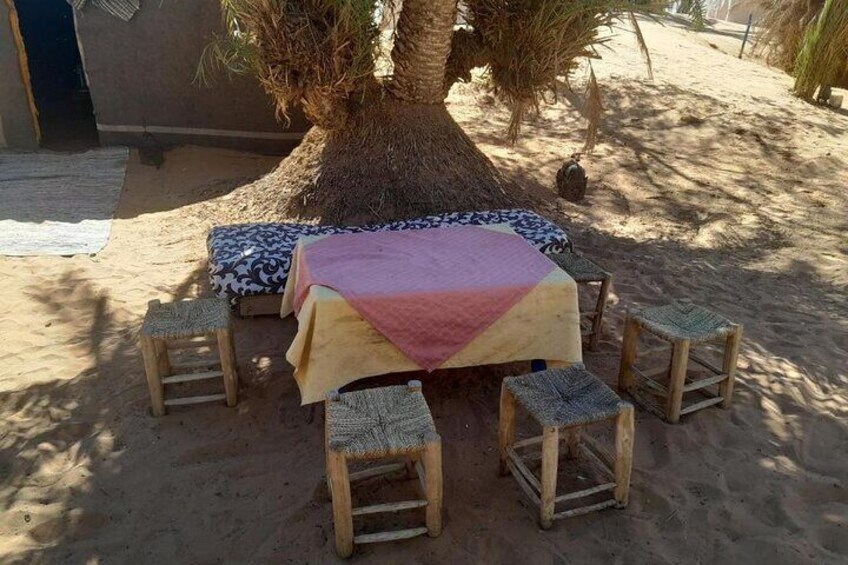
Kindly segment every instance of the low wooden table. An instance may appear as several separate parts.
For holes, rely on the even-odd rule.
[[[300,389],[303,404],[323,401],[328,392],[360,379],[388,373],[415,371],[421,369],[358,313],[337,291],[316,284],[310,288],[298,314],[299,329],[285,357],[295,368],[294,374]],[[582,361],[577,284],[565,271],[555,268],[516,304],[439,368],[454,368],[543,359],[552,367],[564,367]],[[292,267],[283,298],[281,316],[285,317],[294,312],[294,297],[305,246],[316,238],[303,238],[296,248]]]

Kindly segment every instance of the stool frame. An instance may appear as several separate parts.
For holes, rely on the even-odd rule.
[[[582,428],[592,424],[557,427],[543,427],[543,435],[519,441],[515,441],[515,396],[506,386],[502,384],[500,402],[499,434],[500,476],[512,474],[524,493],[539,509],[539,524],[544,529],[550,529],[554,520],[577,516],[611,507],[624,508],[628,505],[634,435],[634,410],[631,404],[622,401],[620,413],[614,417],[616,434],[614,455],[592,437],[581,433]],[[564,438],[567,443],[567,455],[571,458],[586,457],[611,480],[607,483],[557,496],[556,491],[560,443]],[[613,499],[560,512],[555,511],[556,504],[589,496],[606,491],[613,491]],[[518,450],[541,444],[541,477],[537,477],[527,466]]]
[[[580,333],[583,338],[589,338],[588,350],[595,352],[598,348],[603,326],[603,318],[605,311],[610,289],[612,282],[612,275],[607,272],[607,277],[600,281],[594,281],[578,282],[577,285],[592,286],[598,286],[598,297],[595,310],[589,312],[581,313],[581,317],[585,317],[589,319],[591,325],[588,331]]]
[[[172,339],[140,334],[139,339],[151,401],[151,411],[154,416],[159,417],[166,415],[168,406],[184,405],[225,400],[228,407],[234,407],[237,403],[238,380],[232,332],[230,328],[222,328],[209,332],[199,333],[188,338]],[[167,399],[165,394],[167,385],[199,380],[213,379],[222,378],[225,390],[223,394],[215,394]],[[196,349],[204,347],[217,347],[219,358],[181,364],[172,364],[168,351]],[[148,304],[148,308],[158,308],[162,303],[158,300],[151,300]],[[202,372],[192,372],[197,369],[208,369]]]
[[[554,255],[552,259],[557,266],[571,276],[579,286],[592,287],[597,286],[598,292],[597,300],[594,310],[581,313],[581,336],[584,341],[588,338],[587,348],[591,351],[597,350],[602,332],[603,318],[608,300],[613,277],[611,273],[590,259],[576,252],[572,248],[562,253]],[[572,257],[590,264],[594,272],[576,271],[564,261],[564,257]],[[589,323],[588,329],[584,326],[583,319],[587,319]]]
[[[625,324],[621,359],[618,380],[618,386],[646,409],[670,423],[679,423],[680,417],[717,404],[726,409],[731,407],[739,351],[743,333],[743,325],[733,323],[733,330],[725,337],[720,339],[724,344],[722,367],[718,367],[699,356],[691,353],[692,341],[683,339],[672,341],[657,335],[641,326],[632,314],[628,314]],[[635,366],[639,337],[643,330],[671,345],[670,365],[641,370]],[[690,360],[708,370],[713,376],[696,380],[688,379],[688,368]],[[708,398],[683,406],[684,394],[697,391]],[[665,399],[665,406],[661,409],[642,392],[648,388],[648,393]],[[668,373],[668,386],[658,383],[653,377]],[[718,395],[713,395],[703,389],[718,384]],[[659,347],[643,353],[650,354],[667,348]],[[708,340],[700,343],[716,342],[720,340]]]
[[[351,455],[332,449],[329,444],[330,409],[325,411],[325,444],[327,463],[327,487],[332,500],[336,553],[342,558],[350,558],[357,544],[379,543],[412,538],[425,534],[431,537],[439,537],[442,529],[443,479],[442,474],[442,447],[440,435],[432,431],[426,435],[424,447],[399,456],[394,455],[378,456],[363,456]],[[351,484],[359,480],[392,473],[405,469],[409,478],[418,478],[422,498],[397,502],[357,507],[352,507]],[[400,530],[354,535],[353,517],[359,516],[410,510],[425,507],[425,526]],[[403,459],[399,462],[386,464],[351,473],[348,467],[350,460],[375,461],[381,459]],[[337,390],[327,395],[326,403],[338,401],[341,397]],[[420,381],[410,381],[408,385],[412,391],[421,391]]]

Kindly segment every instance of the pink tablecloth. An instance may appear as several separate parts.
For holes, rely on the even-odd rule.
[[[312,285],[319,285],[335,290],[364,318],[417,365],[429,371],[434,370],[489,327],[520,300],[556,267],[553,263],[516,234],[475,226],[463,226],[412,231],[363,233],[332,235],[307,244],[298,256],[298,277],[293,304],[298,312]]]

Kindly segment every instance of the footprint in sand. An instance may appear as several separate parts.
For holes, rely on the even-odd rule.
[[[831,524],[822,528],[818,529],[815,536],[823,548],[836,554],[848,559],[848,518],[843,517],[843,521]],[[848,513],[848,508],[843,508],[843,512]]]
[[[81,539],[93,537],[95,532],[102,526],[108,522],[108,518],[104,515],[85,511],[78,509],[73,509],[64,516],[52,518],[40,523],[29,530],[29,536],[35,541],[42,544],[51,543],[65,537],[70,537]]]

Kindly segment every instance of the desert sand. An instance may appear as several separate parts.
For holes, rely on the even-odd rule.
[[[615,272],[613,298],[600,351],[584,355],[588,367],[608,383],[615,383],[625,309],[684,297],[710,306],[746,326],[733,409],[702,411],[671,427],[638,408],[630,506],[559,522],[543,533],[514,481],[497,476],[497,415],[500,378],[525,366],[486,368],[419,375],[444,443],[445,527],[442,536],[359,548],[354,558],[359,563],[845,563],[848,557],[848,215],[846,204],[848,113],[810,106],[788,94],[792,79],[749,58],[738,60],[739,26],[696,35],[675,24],[643,24],[655,71],[651,81],[627,31],[617,29],[612,51],[594,63],[607,106],[598,148],[582,159],[591,179],[587,201],[576,206],[553,196],[553,178],[563,160],[581,147],[586,124],[567,102],[553,104],[526,126],[516,147],[503,142],[508,114],[477,84],[457,86],[449,97],[449,110],[498,167],[546,199],[540,211],[569,230],[578,249]],[[152,418],[135,335],[148,300],[207,295],[205,236],[210,226],[229,214],[227,194],[272,168],[279,159],[220,150],[181,148],[168,152],[162,168],[143,165],[134,151],[108,246],[95,256],[0,259],[0,563],[334,563],[332,513],[323,486],[322,412],[303,408],[284,352],[296,329],[295,321],[270,318],[235,321],[241,388],[238,408],[214,405],[177,409],[163,419]],[[384,482],[366,484],[365,498],[386,493]],[[383,377],[378,382],[404,382],[410,375]]]

